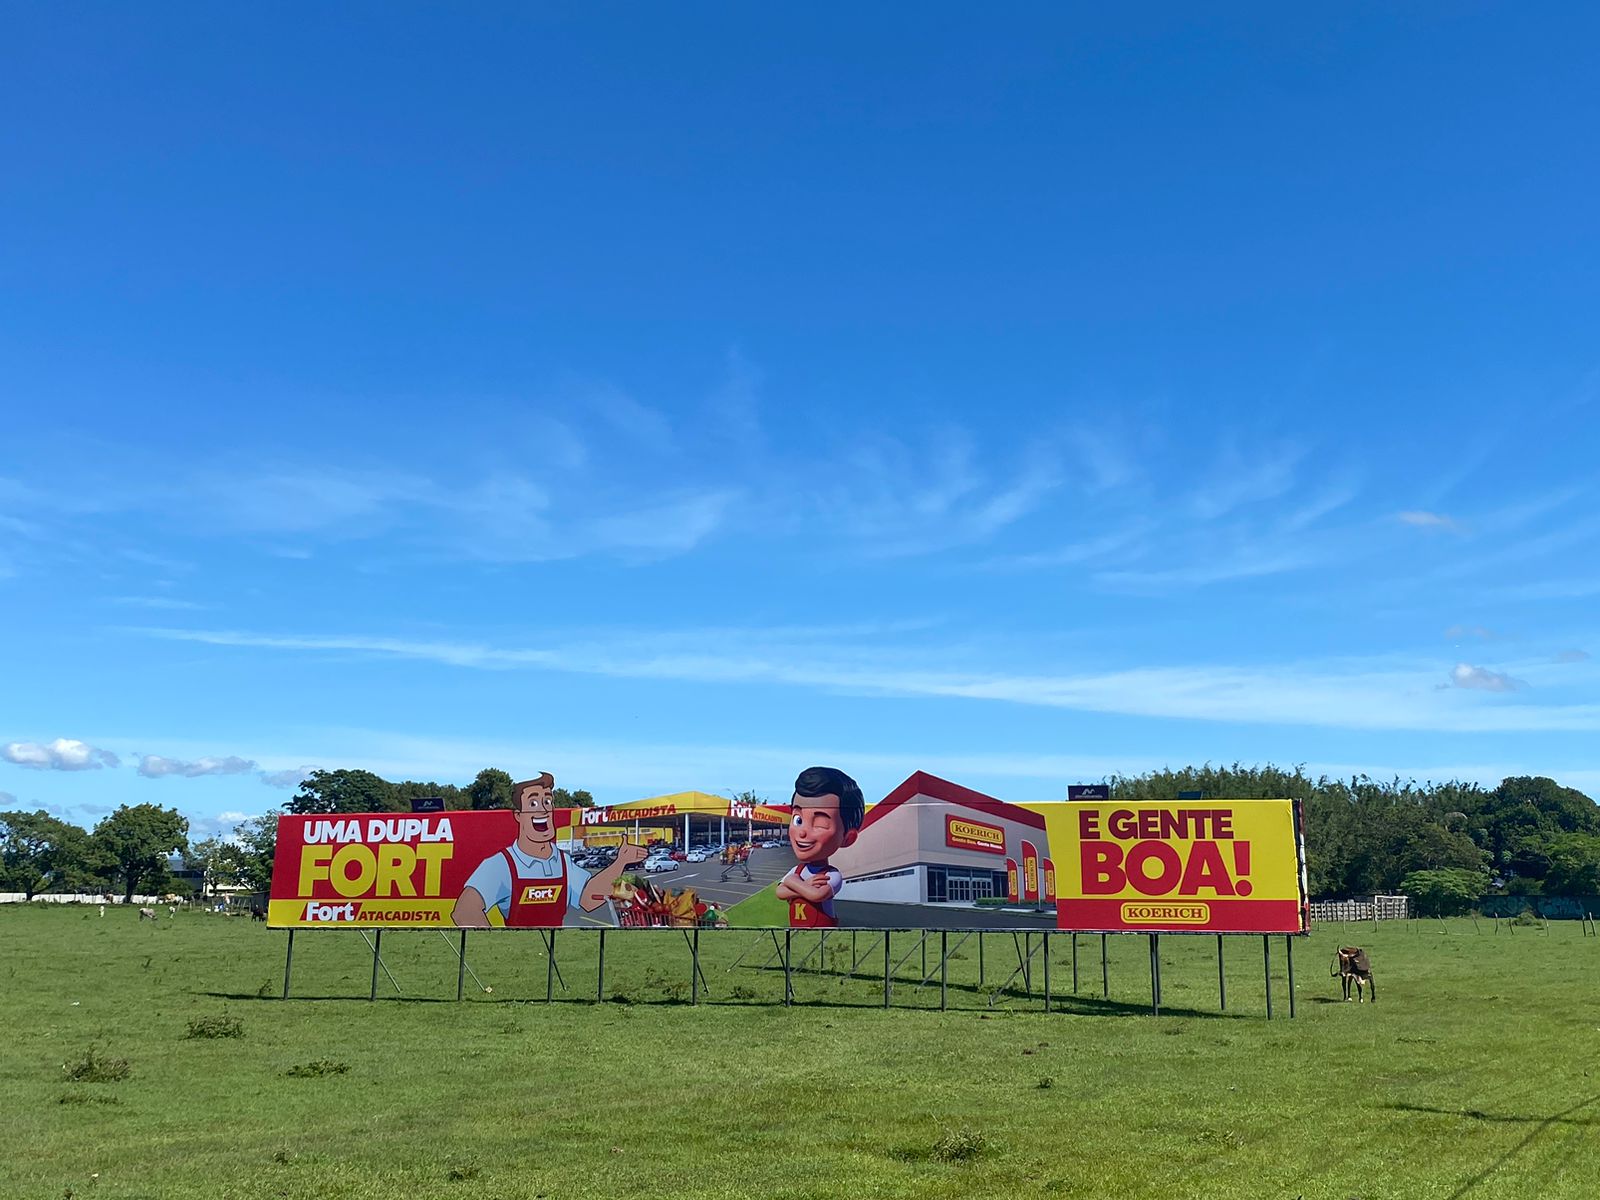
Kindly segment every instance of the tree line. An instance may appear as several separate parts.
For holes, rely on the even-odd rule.
[[[391,782],[365,770],[317,770],[307,777],[286,805],[238,824],[229,838],[216,837],[190,842],[188,820],[178,810],[149,804],[123,805],[88,831],[43,811],[0,811],[0,892],[20,892],[28,899],[45,892],[121,894],[128,901],[136,894],[186,894],[194,885],[172,875],[175,855],[185,873],[203,883],[265,892],[270,886],[279,813],[322,814],[410,811],[412,799],[442,797],[448,810],[510,808],[514,781],[503,769],[483,769],[468,786],[412,781]],[[556,804],[567,807],[593,807],[591,792],[558,788],[552,793]]]
[[[1330,898],[1386,893],[1411,894],[1423,912],[1463,911],[1484,894],[1600,895],[1600,806],[1583,793],[1546,777],[1511,776],[1492,789],[1475,784],[1311,777],[1302,770],[1234,765],[1165,770],[1109,779],[1113,799],[1169,799],[1196,791],[1209,798],[1289,798],[1303,801],[1310,894]],[[365,770],[320,770],[311,774],[285,806],[238,824],[231,837],[189,842],[187,820],[177,810],[148,804],[121,807],[88,831],[43,812],[0,811],[0,891],[23,892],[29,899],[42,892],[118,892],[125,896],[183,890],[169,875],[173,855],[204,882],[265,891],[270,884],[278,813],[327,814],[410,811],[412,799],[440,796],[449,810],[510,808],[513,778],[503,770],[488,767],[465,786],[432,782],[390,781]],[[593,806],[590,792],[555,789],[556,804],[570,807]]]
[[[1309,889],[1314,898],[1339,898],[1376,894],[1408,894],[1424,914],[1464,912],[1483,894],[1600,895],[1600,807],[1585,794],[1546,777],[1511,776],[1492,789],[1473,783],[1418,784],[1414,781],[1310,777],[1301,769],[1234,766],[1191,767],[1111,779],[1115,799],[1171,799],[1186,791],[1214,798],[1289,798],[1303,801]]]

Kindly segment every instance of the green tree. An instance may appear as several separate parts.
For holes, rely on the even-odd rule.
[[[1401,891],[1410,897],[1421,915],[1428,916],[1454,915],[1469,911],[1486,889],[1488,882],[1488,871],[1453,868],[1449,869],[1416,871],[1406,875],[1400,883]]]
[[[399,811],[406,807],[398,802],[393,785],[368,770],[316,770],[300,784],[299,792],[285,805],[288,812],[300,815],[319,815]]]
[[[146,803],[135,806],[123,805],[97,825],[91,836],[91,846],[108,877],[123,889],[124,899],[129,902],[138,891],[158,892],[167,879],[169,856],[186,849],[188,822],[177,810]]]
[[[495,768],[482,769],[465,790],[471,808],[477,810],[511,808],[513,803],[512,790],[514,781],[507,771]]]
[[[581,789],[573,791],[557,787],[552,792],[552,804],[558,807],[570,808],[574,807],[587,808],[594,807],[595,801],[591,793]]]
[[[471,806],[466,790],[452,784],[442,784],[430,781],[422,782],[407,780],[390,785],[394,808],[403,811],[409,810],[413,799],[427,797],[442,798],[447,810],[457,810]]]
[[[1552,895],[1600,895],[1600,836],[1582,833],[1565,833],[1551,838],[1546,847],[1549,869],[1544,882],[1544,893]]]
[[[277,826],[280,810],[275,809],[240,823],[235,827],[232,844],[226,859],[234,883],[252,891],[265,892],[270,890],[277,839]]]
[[[27,900],[57,883],[75,869],[81,870],[88,855],[88,835],[80,828],[55,818],[42,809],[31,813],[16,811],[0,812],[0,889],[23,892]]]

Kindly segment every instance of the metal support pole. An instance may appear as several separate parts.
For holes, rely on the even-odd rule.
[[[382,929],[378,927],[375,931],[373,946],[373,960],[371,976],[371,986],[369,996],[369,1001],[375,1001],[380,961],[380,953]]]
[[[1224,968],[1224,939],[1222,934],[1217,934],[1217,955],[1220,1010],[1226,1013],[1226,988]]]
[[[1072,990],[1075,995],[1079,990],[1078,934],[1074,932],[1071,937],[1072,955]]]
[[[1103,998],[1109,999],[1109,983],[1107,959],[1107,934],[1100,934],[1101,942],[1102,979],[1103,991]]]
[[[1285,939],[1286,963],[1289,994],[1289,1017],[1293,1020],[1296,1016],[1296,1004],[1294,978],[1293,949],[1293,937],[1286,934]]]
[[[942,1012],[947,1009],[947,974],[948,952],[947,931],[941,930],[940,939],[940,1007]]]
[[[785,1007],[791,1005],[793,998],[791,968],[791,946],[792,930],[786,928],[783,944],[784,989],[785,993],[784,1000]]]
[[[927,937],[925,931],[921,938],[920,948],[921,950],[921,977],[925,979],[927,976]]]
[[[890,1005],[891,993],[891,934],[889,930],[884,930],[884,971],[883,994],[883,1007],[887,1009]]]
[[[699,957],[699,928],[697,927],[692,931],[691,948],[692,965],[691,976],[691,1004],[697,1006],[700,976]]]
[[[1268,1020],[1272,1020],[1272,1004],[1270,954],[1270,935],[1263,935],[1262,939],[1263,949],[1264,972],[1266,987],[1266,1015]]]
[[[282,999],[287,1000],[290,994],[290,987],[293,947],[295,930],[291,927],[288,932]]]
[[[598,966],[597,971],[597,1002],[602,1002],[604,998],[605,943],[607,929],[602,927],[599,932]]]
[[[1152,1012],[1154,1016],[1160,1016],[1159,971],[1159,962],[1157,946],[1157,935],[1151,933],[1149,938],[1150,972],[1152,1003]]]
[[[1049,1014],[1051,1007],[1051,997],[1049,932],[1045,931],[1042,935],[1043,941],[1043,988],[1044,1012]]]
[[[553,996],[555,961],[555,947],[554,942],[555,932],[553,928],[547,935],[547,1003],[553,1002]]]
[[[979,982],[981,990],[985,985],[984,933],[981,930],[978,934],[978,953],[980,978]]]
[[[460,938],[458,974],[457,1000],[461,1001],[464,996],[464,983],[466,971],[466,959],[465,955],[467,942],[467,929],[463,928],[460,933]]]

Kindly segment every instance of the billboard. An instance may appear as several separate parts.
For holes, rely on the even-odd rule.
[[[1299,812],[1290,801],[1009,803],[919,771],[870,808],[849,776],[827,767],[802,771],[788,804],[755,804],[689,792],[603,809],[558,809],[548,773],[515,786],[516,809],[409,814],[288,815],[281,817],[267,919],[276,927],[552,928],[557,926],[1158,931],[1296,932],[1306,928]]]
[[[1296,933],[1309,928],[1300,804],[1289,800],[1211,800],[1207,801],[1085,801],[1047,810],[1047,822],[1060,869],[1056,905],[1060,928],[1084,931],[1131,932]]]

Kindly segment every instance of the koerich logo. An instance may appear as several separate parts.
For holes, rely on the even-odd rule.
[[[303,920],[310,922],[345,922],[354,921],[360,907],[354,902],[335,904],[311,901],[307,903]]]

